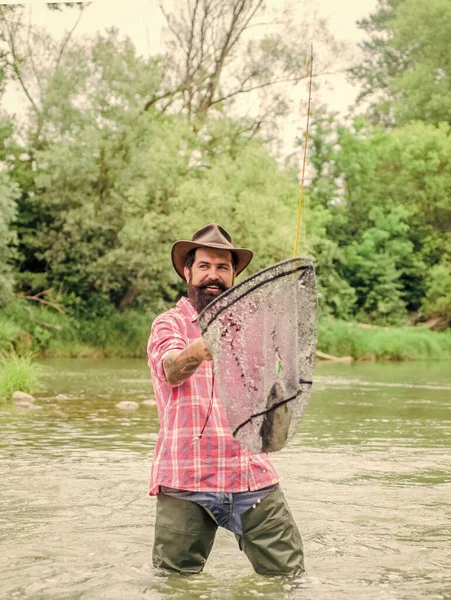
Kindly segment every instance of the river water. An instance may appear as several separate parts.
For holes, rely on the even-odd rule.
[[[152,387],[144,361],[47,360],[44,385],[36,404],[43,408],[28,412],[3,410],[0,416],[0,598],[32,600],[237,599],[250,598],[321,600],[382,600],[451,599],[451,367],[450,363],[356,364],[319,364],[315,372],[314,391],[297,435],[283,451],[272,455],[284,490],[304,539],[307,575],[298,581],[255,576],[246,558],[238,551],[234,536],[220,529],[204,574],[187,577],[162,574],[151,569],[151,556],[155,500],[147,496],[150,462],[159,424],[154,403],[143,404],[133,413],[114,408],[120,400],[152,401]]]

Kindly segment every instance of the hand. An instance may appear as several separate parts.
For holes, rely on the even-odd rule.
[[[213,359],[213,358],[206,345],[202,337],[198,337],[191,345],[200,362],[205,360],[209,361]]]

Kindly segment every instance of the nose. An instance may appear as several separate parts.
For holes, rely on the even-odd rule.
[[[213,265],[209,268],[207,275],[206,273],[207,278],[213,280],[211,281],[218,280],[222,280],[221,275],[221,274],[218,268]]]

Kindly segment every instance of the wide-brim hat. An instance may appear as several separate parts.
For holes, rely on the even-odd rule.
[[[191,240],[180,240],[175,242],[172,247],[171,257],[174,268],[180,277],[185,280],[184,269],[188,252],[195,248],[209,248],[234,252],[237,257],[238,263],[236,267],[237,275],[247,267],[253,257],[253,253],[250,249],[234,247],[231,236],[224,228],[217,224],[209,224],[194,233]]]

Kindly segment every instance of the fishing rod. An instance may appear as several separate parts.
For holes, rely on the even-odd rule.
[[[313,44],[311,44],[310,51],[306,58],[305,77],[306,79],[309,64],[310,62],[309,90],[307,120],[304,143],[303,162],[302,167],[300,191],[297,220],[296,237],[294,249],[294,259],[298,255],[299,237],[300,231],[303,196],[304,185],[308,143],[311,106],[312,79],[313,75]]]

